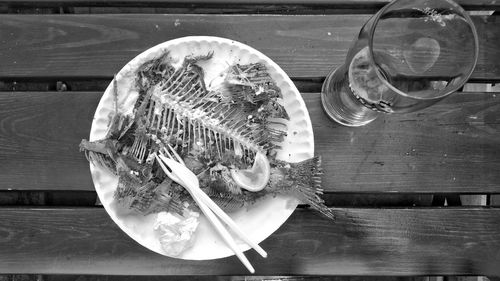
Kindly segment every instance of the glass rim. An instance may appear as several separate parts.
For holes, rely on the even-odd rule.
[[[369,57],[370,63],[375,66],[377,76],[387,87],[400,95],[414,99],[423,100],[427,100],[440,99],[445,97],[455,92],[459,89],[468,81],[472,74],[477,64],[479,53],[479,42],[476,28],[471,18],[467,12],[460,5],[453,1],[449,0],[444,0],[457,8],[460,13],[464,16],[467,22],[471,27],[474,39],[474,58],[473,63],[467,74],[463,78],[464,81],[458,85],[449,89],[450,90],[444,91],[441,95],[433,97],[416,97],[409,94],[399,89],[394,86],[385,78],[380,69],[381,68],[375,60],[374,58],[373,45],[373,39],[376,28],[381,16],[391,7],[401,0],[394,0],[386,5],[377,12],[374,16],[373,23],[370,28],[369,33],[368,41]]]

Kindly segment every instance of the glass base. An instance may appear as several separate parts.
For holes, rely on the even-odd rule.
[[[330,72],[323,83],[321,95],[321,100],[322,106],[326,114],[334,121],[345,126],[356,127],[365,125],[376,119],[379,113],[365,106],[360,102],[356,98],[350,89],[347,73],[343,67],[340,67]]]

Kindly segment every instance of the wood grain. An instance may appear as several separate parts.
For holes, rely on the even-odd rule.
[[[89,275],[30,275],[26,274],[18,275],[0,275],[0,281],[362,281],[366,280],[366,276],[276,276],[257,276],[253,275],[237,276],[212,276],[202,275],[198,276],[188,275],[181,276],[177,275],[173,276],[163,276],[159,275],[153,276],[145,276]],[[369,276],[370,281],[443,281],[435,278],[431,279],[428,277],[415,277],[381,276],[377,277]],[[459,279],[452,279],[448,281],[494,281],[496,280],[483,279],[476,277],[462,277]]]
[[[500,100],[496,93],[462,93],[452,95],[446,99],[424,110],[409,114],[383,115],[366,127],[358,128],[350,128],[339,125],[326,118],[315,95],[304,95],[314,128],[316,153],[323,157],[323,166],[325,170],[324,188],[330,191],[362,192],[381,190],[395,192],[402,191],[409,192],[450,191],[481,194],[480,190],[497,193],[500,180],[500,142],[497,141],[500,136]]]
[[[44,13],[108,14],[113,13],[137,13],[176,14],[284,14],[288,15],[299,14],[349,14],[374,13],[387,4],[390,0],[316,0],[312,1],[296,0],[274,0],[270,1],[262,0],[253,1],[237,0],[201,0],[188,2],[176,0],[143,0],[139,1],[123,0],[116,0],[108,1],[98,0],[94,1],[78,0],[0,0],[0,13],[33,13],[37,14]],[[496,1],[480,0],[457,0],[459,4],[467,10],[477,12],[495,11],[500,7],[500,3]]]
[[[258,275],[448,275],[500,275],[500,249],[500,209],[336,209],[337,222],[328,221],[309,211],[297,211],[281,228],[261,244],[269,253],[268,259],[263,259],[253,252],[248,252],[248,256],[255,267]],[[144,248],[124,234],[110,219],[102,208],[60,209],[42,209],[2,208],[0,214],[0,273],[19,273],[149,275],[238,275],[248,273],[235,257],[207,261],[186,261],[161,256]]]
[[[32,277],[29,279],[12,279],[2,280],[0,274],[0,281],[362,281],[366,280],[366,276],[281,276],[257,276],[253,275],[237,276],[224,276],[220,275],[214,276],[203,275],[199,276],[188,275],[182,276],[177,275],[173,276],[163,276],[159,275],[153,276],[119,276],[115,275],[111,276],[107,275],[43,275],[43,280],[37,280]],[[429,277],[411,277],[407,276],[403,277],[390,276],[384,276],[376,277],[370,276],[370,281],[439,281],[437,280],[429,280]],[[450,280],[451,281],[496,281],[494,280],[490,280],[474,278],[470,277],[470,279]]]
[[[500,98],[494,93],[458,93],[424,110],[411,114],[382,116],[371,124],[361,128],[352,128],[341,126],[329,120],[320,105],[319,94],[303,94],[312,121],[315,138],[315,153],[322,156],[324,172],[323,186],[327,192],[362,192],[444,193],[449,192],[485,194],[490,193],[500,193],[500,118]],[[101,94],[96,92],[2,92],[0,96],[0,157],[2,164],[0,175],[0,189],[27,190],[93,190],[88,164],[83,154],[79,152],[78,145],[82,138],[88,138],[93,115]]]
[[[391,0],[311,0],[307,1],[301,0],[255,0],[251,1],[243,0],[198,0],[196,1],[190,1],[189,6],[194,8],[199,7],[208,7],[216,5],[232,6],[259,7],[279,6],[282,7],[299,5],[311,8],[322,8],[326,6],[338,8],[375,9],[379,9]],[[31,0],[1,0],[0,4],[9,5],[44,6],[48,5],[71,6],[123,6],[141,7],[146,6],[150,7],[175,6],[186,6],[185,2],[178,0],[143,0],[139,1],[135,0],[96,0],[92,1],[80,0],[39,0],[35,1]],[[494,9],[500,7],[500,3],[496,1],[486,0],[456,0],[456,2],[467,9]]]
[[[0,97],[0,148],[2,168],[0,174],[1,189],[6,190],[15,189],[42,190],[46,189],[59,190],[72,190],[76,189],[93,190],[88,164],[84,156],[79,153],[78,145],[82,138],[88,138],[91,123],[100,94],[50,92],[44,93],[31,93],[1,92]]]
[[[365,276],[267,276],[269,275],[263,276],[248,275],[242,276],[209,276],[205,275],[201,276],[178,276],[121,276],[79,275],[52,275],[48,276],[43,276],[43,280],[38,280],[30,279],[12,280],[8,279],[8,281],[365,281],[367,277]],[[429,277],[421,277],[407,276],[403,277],[397,276],[377,276],[379,277],[369,276],[370,281],[439,281],[437,280],[430,280]],[[470,280],[465,278],[457,281],[495,281],[497,280],[475,279],[470,276]],[[5,281],[0,278],[0,281]]]
[[[370,15],[193,15],[161,15],[149,14],[143,15],[133,14],[111,15],[1,15],[0,22],[3,43],[0,49],[0,79],[55,78],[59,79],[79,77],[92,78],[110,77],[131,59],[148,48],[160,43],[174,38],[192,35],[202,35],[226,37],[248,44],[264,53],[276,62],[293,78],[320,78],[325,76],[331,68],[343,64],[347,50],[363,23],[368,19]],[[480,55],[477,67],[471,79],[478,81],[487,81],[500,80],[500,31],[497,27],[500,21],[498,17],[475,16],[474,19],[480,40]]]

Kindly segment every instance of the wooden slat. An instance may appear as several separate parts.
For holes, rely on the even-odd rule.
[[[326,172],[325,185],[326,190],[339,190],[357,192],[381,190],[397,192],[403,190],[410,192],[449,191],[479,193],[484,189],[498,193],[500,178],[500,143],[498,139],[500,135],[500,101],[495,93],[459,93],[452,96],[424,110],[409,114],[383,116],[367,126],[360,128],[347,128],[320,117],[324,114],[320,106],[312,107],[316,102],[313,95],[304,95],[308,105],[314,129],[316,149],[318,154],[322,155]]]
[[[458,209],[336,209],[337,221],[333,223],[309,211],[297,211],[281,228],[261,244],[269,253],[267,260],[250,251],[247,255],[255,267],[257,275],[478,275],[500,275],[500,255],[500,209]],[[235,257],[207,261],[187,261],[163,257],[144,248],[122,233],[101,208],[59,209],[40,209],[2,208],[0,214],[0,272],[5,273],[155,275],[234,275],[247,274],[246,270]]]
[[[291,77],[310,78],[324,77],[331,68],[342,64],[352,40],[369,15],[304,15],[298,16],[264,15],[132,15],[1,15],[0,22],[3,43],[0,52],[0,80],[9,79],[26,79],[30,77],[48,77],[52,78],[77,77],[110,77],[121,69],[124,64],[147,48],[170,39],[191,35],[205,35],[225,37],[246,43],[263,52],[281,66]],[[498,26],[500,17],[492,17],[474,16],[480,39],[480,55],[477,68],[472,78],[476,80],[500,80],[500,30]]]
[[[265,7],[274,6],[303,6],[311,8],[322,8],[327,7],[344,8],[379,9],[384,5],[390,2],[390,0],[311,0],[307,1],[303,0],[254,0],[250,1],[246,0],[198,0],[196,1],[191,1],[187,4],[191,7],[207,7],[223,5],[226,6],[246,6],[244,7],[261,6]],[[173,0],[143,0],[139,1],[135,0],[96,0],[92,1],[80,0],[39,0],[35,1],[25,0],[1,0],[0,4],[9,5],[23,5],[38,6],[45,5],[76,6],[127,6],[140,7],[147,6],[151,7],[174,6],[186,6],[185,1]],[[500,5],[497,1],[485,0],[456,0],[456,2],[467,9],[494,9],[500,7]]]
[[[314,128],[316,154],[322,156],[325,173],[323,186],[327,192],[375,192],[444,193],[449,192],[485,194],[490,193],[500,193],[500,119],[500,98],[494,93],[456,93],[441,102],[421,111],[410,114],[383,116],[367,126],[360,128],[351,128],[338,125],[327,118],[320,105],[319,94],[303,94]],[[0,118],[2,122],[0,128],[0,157],[2,164],[0,175],[0,189],[29,190],[94,190],[85,156],[77,150],[80,140],[88,136],[93,115],[101,94],[96,92],[2,92],[0,96]]]
[[[92,118],[99,99],[100,94],[96,93],[89,94],[75,93],[31,93],[1,92],[0,96],[2,106],[0,108],[0,118],[2,125],[0,129],[0,158],[2,163],[1,180],[1,189],[35,189],[42,190],[46,189],[65,190],[92,190],[93,188],[88,165],[84,156],[79,153],[78,143],[81,138],[88,138]]]
[[[199,276],[178,276],[180,275],[172,276],[159,275],[155,276],[139,276],[95,275],[43,275],[43,280],[29,279],[12,279],[2,280],[0,275],[0,281],[364,281],[368,278],[365,276],[266,276],[257,276],[253,275],[237,276],[209,276],[205,275]],[[421,277],[407,276],[403,277],[397,276],[369,276],[370,281],[435,281],[433,280],[429,280],[429,277]],[[458,281],[489,281],[491,280],[473,278],[467,279],[455,280]]]

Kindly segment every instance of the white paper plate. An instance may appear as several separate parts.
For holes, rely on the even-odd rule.
[[[200,64],[205,70],[205,81],[209,89],[211,81],[216,81],[216,77],[229,66],[235,63],[243,64],[260,62],[266,65],[271,76],[282,91],[283,97],[282,103],[290,117],[288,128],[288,134],[278,155],[279,159],[291,162],[296,162],[314,157],[314,150],[313,131],[307,110],[300,94],[290,79],[282,69],[270,59],[258,51],[246,45],[232,40],[215,37],[195,36],[197,37],[185,37],[165,42],[147,50],[136,57],[123,67],[117,75],[120,110],[130,113],[137,97],[137,91],[134,87],[135,71],[145,61],[159,56],[168,50],[173,58],[178,59],[178,64],[182,63],[183,58],[189,55],[204,55],[211,51],[215,52],[213,58]],[[103,169],[91,164],[90,168],[94,184],[98,195],[107,212],[117,225],[132,238],[145,247],[162,255],[166,255],[162,250],[157,236],[153,230],[154,215],[142,216],[124,210],[116,204],[113,195],[118,181],[117,177]],[[283,224],[295,209],[298,203],[294,198],[283,196],[274,197],[270,196],[247,208],[229,215],[242,227],[243,231],[256,241],[260,242],[269,236]],[[204,217],[202,215],[200,224],[196,232],[194,246],[176,258],[202,260],[222,258],[233,254]],[[96,110],[90,133],[90,140],[96,140],[104,138],[108,128],[109,116],[114,113],[114,108],[112,84],[110,84],[103,95]],[[242,243],[238,243],[243,251],[250,248]]]

